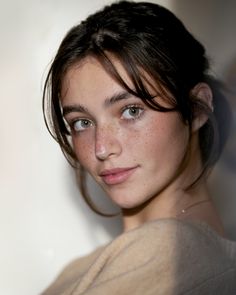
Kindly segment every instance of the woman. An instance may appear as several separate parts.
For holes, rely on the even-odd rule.
[[[86,200],[93,210],[98,211],[86,194],[84,180],[86,173],[90,174],[103,189],[111,200],[121,208],[124,232],[111,243],[98,249],[90,255],[74,262],[66,268],[53,285],[42,294],[139,294],[236,294],[235,269],[236,245],[224,237],[223,227],[208,191],[206,183],[207,176],[220,155],[227,137],[229,110],[216,82],[209,74],[208,61],[203,47],[171,12],[161,6],[149,3],[137,3],[122,1],[111,5],[92,15],[79,25],[71,29],[63,41],[53,62],[46,81],[44,95],[44,112],[47,125],[53,137],[57,140],[70,163],[80,172],[81,190]]]

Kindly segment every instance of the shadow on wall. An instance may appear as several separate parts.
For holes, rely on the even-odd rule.
[[[109,214],[113,214],[116,216],[112,217],[104,217],[94,213],[92,219],[93,223],[97,222],[101,223],[101,224],[109,234],[113,240],[118,234],[122,233],[122,223],[120,211],[119,207],[115,205],[105,193],[93,179],[89,176],[87,178],[87,186],[89,189],[89,194],[90,194],[93,201],[98,209],[102,212]],[[91,210],[90,207],[89,210]]]
[[[224,156],[224,162],[228,170],[235,174],[236,176],[236,55],[234,59],[226,72],[226,78],[225,82],[227,87],[229,91],[229,102],[231,106],[233,115],[233,121],[232,128],[228,144],[227,144]]]
[[[74,188],[72,188],[73,191],[70,195],[73,200],[73,202],[78,209],[78,211],[84,215],[84,219],[87,219],[88,221],[87,225],[89,229],[86,233],[90,236],[90,240],[93,241],[94,245],[100,244],[98,236],[101,231],[105,233],[106,238],[113,239],[119,235],[122,231],[122,222],[120,213],[120,209],[114,204],[112,202],[102,189],[98,185],[88,174],[87,179],[87,186],[89,195],[96,206],[100,211],[109,214],[115,214],[115,217],[104,217],[97,214],[87,205],[85,201],[81,195],[78,184],[76,185],[78,190],[78,194],[74,193]],[[78,176],[76,172],[72,169],[70,169],[70,177],[74,179],[77,183]],[[101,243],[104,242],[102,237]]]
[[[228,237],[232,239],[236,240],[236,216],[235,212],[236,206],[236,196],[235,198],[236,186],[235,180],[236,172],[236,122],[236,59],[235,55],[236,47],[235,34],[234,30],[236,23],[235,15],[236,1],[208,0],[191,1],[185,0],[179,1],[173,0],[173,9],[187,27],[204,45],[209,56],[213,69],[226,85],[230,90],[228,96],[231,104],[234,116],[234,122],[230,137],[223,154],[219,162],[215,167],[210,178],[210,190],[223,221],[226,231]]]
[[[222,217],[223,222],[225,226],[227,234],[231,239],[236,240],[236,216],[235,212],[236,206],[236,200],[235,196],[236,186],[235,180],[236,176],[236,57],[235,57],[228,68],[225,72],[225,85],[228,91],[227,94],[228,98],[232,111],[233,116],[233,120],[229,138],[222,156],[220,161],[213,173],[211,177],[210,188],[214,198],[217,206]]]

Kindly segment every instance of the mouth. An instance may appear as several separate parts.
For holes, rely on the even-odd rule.
[[[101,172],[99,176],[100,176],[105,184],[110,185],[120,184],[124,182],[134,173],[137,168],[137,166],[133,167],[123,168],[117,168],[109,170],[105,170]]]

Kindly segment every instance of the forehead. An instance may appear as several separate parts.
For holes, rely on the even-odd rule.
[[[64,97],[69,89],[75,84],[86,85],[97,86],[101,86],[105,87],[107,85],[102,81],[106,80],[106,83],[110,82],[112,84],[117,83],[111,73],[108,72],[97,58],[90,56],[74,64],[67,71],[62,81],[62,87],[61,96]],[[118,60],[112,57],[112,64],[114,65],[115,69],[121,77],[127,84],[131,88],[131,80],[128,75],[124,68]]]
[[[123,80],[122,82],[127,85],[126,92],[129,89],[135,92],[138,92],[134,85],[132,81],[137,80],[137,77],[135,78],[129,75],[127,71],[120,61],[110,53],[107,55],[111,63],[111,67],[105,68],[103,64],[97,58],[93,56],[89,56],[71,66],[67,71],[62,81],[61,96],[62,102],[66,97],[71,96],[71,92],[80,92],[81,96],[87,95],[95,89],[95,91],[112,91],[113,89],[118,87],[124,90],[125,86],[120,84],[119,80]],[[157,94],[162,92],[162,87],[148,74],[140,67],[136,66],[137,69],[136,74],[140,80],[143,85],[150,94],[154,96]]]
[[[65,76],[63,81],[61,95],[61,99],[62,107],[75,105],[79,104],[93,109],[97,109],[98,104],[103,103],[111,97],[116,94],[120,93],[125,90],[110,76],[103,67],[97,59],[89,57],[81,62],[74,65],[68,70]],[[123,69],[122,68],[123,74],[122,78],[127,80],[128,78]]]

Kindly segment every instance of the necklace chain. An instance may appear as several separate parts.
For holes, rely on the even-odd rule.
[[[177,216],[179,216],[181,214],[185,214],[190,208],[194,207],[203,203],[210,202],[210,200],[208,199],[200,201],[199,201],[195,203],[190,205],[183,209],[181,211]]]

